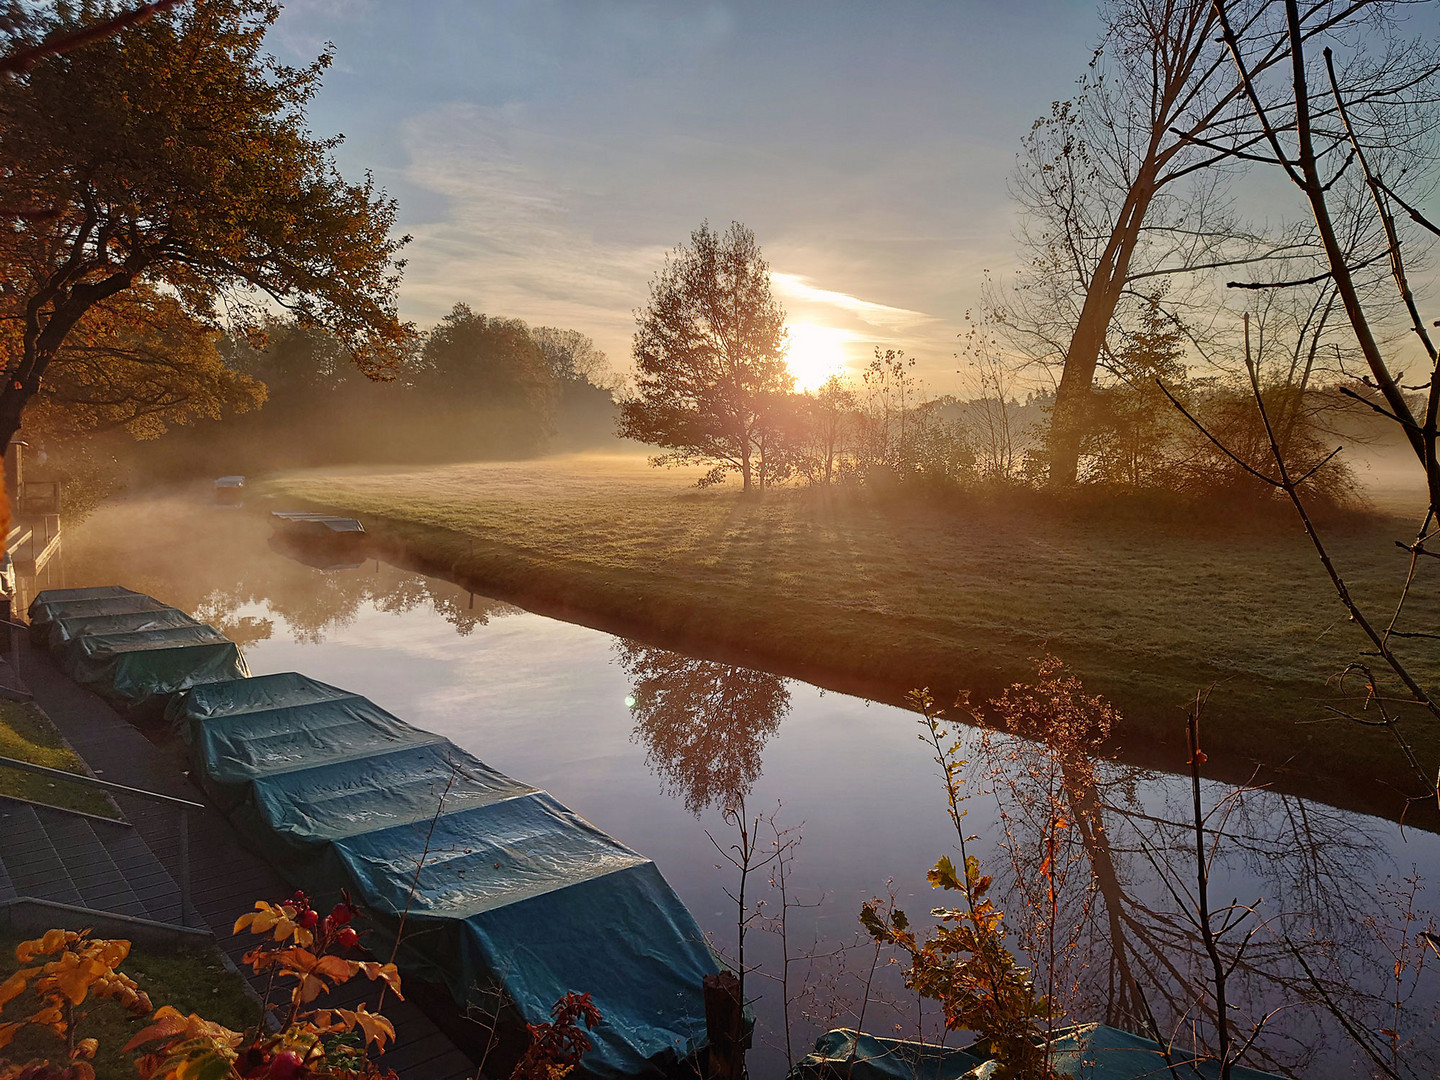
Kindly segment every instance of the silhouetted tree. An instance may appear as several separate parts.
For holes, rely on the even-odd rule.
[[[5,87],[0,99],[0,205],[48,207],[44,216],[17,218],[0,240],[3,316],[21,327],[0,388],[0,446],[8,441],[72,330],[95,305],[141,284],[167,287],[196,318],[213,319],[221,305],[240,323],[254,323],[261,312],[255,294],[270,296],[303,324],[329,327],[363,370],[376,378],[387,375],[409,334],[394,312],[400,268],[394,257],[405,240],[391,235],[396,206],[370,181],[347,184],[333,165],[337,139],[316,139],[305,128],[305,109],[331,56],[300,67],[287,66],[260,51],[280,6],[267,0],[212,0],[177,8],[68,52],[44,54]],[[58,5],[25,21],[17,48],[105,22],[112,11],[89,5]]]
[[[596,347],[592,339],[579,331],[548,326],[531,328],[530,334],[556,378],[562,381],[583,381],[602,389],[611,389],[616,379],[605,353]]]
[[[1315,236],[1302,225],[1271,236],[1243,226],[1222,186],[1225,175],[1245,167],[1264,150],[1245,92],[1226,52],[1213,0],[1107,0],[1105,38],[1074,100],[1056,103],[1050,116],[1038,120],[1026,140],[1012,188],[1027,212],[1023,236],[1030,264],[1008,313],[1010,325],[1034,355],[1062,365],[1050,433],[1050,483],[1061,486],[1075,483],[1083,439],[1092,426],[1091,398],[1097,372],[1109,359],[1108,338],[1116,324],[1142,311],[1150,291],[1142,282],[1154,279],[1195,281],[1202,290],[1211,283],[1188,275],[1234,265],[1302,257],[1315,251]],[[1282,5],[1271,0],[1248,0],[1232,5],[1234,22],[1243,28],[1255,73],[1286,74],[1290,47]],[[1386,21],[1393,6],[1376,0],[1322,0],[1304,7],[1297,19],[1302,40],[1324,32],[1361,34],[1370,20]],[[1373,69],[1353,82],[1358,92],[1368,95],[1377,86]],[[1409,64],[1400,49],[1393,56],[1396,70]],[[1268,102],[1277,94],[1267,82],[1259,90]],[[1393,28],[1380,27],[1379,39],[1393,37]]]
[[[668,449],[651,461],[657,465],[696,460],[714,466],[702,483],[719,482],[727,471],[740,471],[747,492],[758,477],[762,487],[767,479],[763,450],[766,438],[778,419],[771,414],[778,401],[792,389],[794,379],[784,364],[785,313],[771,293],[769,270],[751,231],[737,221],[722,235],[705,224],[692,233],[689,245],[677,246],[651,284],[649,304],[637,314],[634,355],[637,372],[637,394],[622,404],[619,434]]]

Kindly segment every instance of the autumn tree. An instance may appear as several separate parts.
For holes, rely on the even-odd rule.
[[[26,429],[33,441],[37,428],[51,443],[121,430],[135,439],[149,439],[164,434],[170,426],[253,410],[267,400],[265,383],[228,365],[217,346],[220,334],[188,312],[177,297],[143,283],[93,306],[71,331],[53,362],[27,417]],[[11,341],[7,350],[13,354],[19,343]]]
[[[651,461],[656,465],[695,461],[713,466],[702,483],[717,483],[729,471],[739,471],[746,492],[769,479],[764,449],[795,380],[785,365],[785,313],[771,293],[769,269],[750,229],[737,222],[720,234],[706,223],[692,233],[689,244],[676,247],[651,283],[649,303],[636,314],[638,327],[634,339],[637,393],[622,404],[619,434],[667,449]]]
[[[278,304],[302,325],[325,326],[341,340],[363,372],[383,379],[392,368],[410,332],[396,317],[395,296],[402,264],[394,259],[405,239],[392,235],[396,207],[368,178],[356,185],[342,179],[332,158],[339,138],[314,138],[305,126],[305,111],[331,58],[328,52],[306,66],[291,67],[263,53],[265,35],[280,10],[271,0],[210,0],[157,13],[150,20],[65,52],[42,55],[0,94],[0,205],[43,207],[46,213],[17,219],[0,240],[0,315],[17,328],[0,391],[0,446],[8,442],[76,327],[96,306],[144,285],[173,298],[191,318],[216,323],[223,312],[239,327],[255,326],[268,303]],[[14,50],[76,32],[115,16],[112,4],[56,5],[22,21],[11,43]]]

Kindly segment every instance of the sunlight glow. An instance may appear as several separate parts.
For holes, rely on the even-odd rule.
[[[786,357],[787,366],[796,379],[796,389],[802,391],[816,391],[830,376],[843,373],[846,359],[845,343],[854,337],[849,331],[810,323],[796,323],[788,326],[788,347]]]

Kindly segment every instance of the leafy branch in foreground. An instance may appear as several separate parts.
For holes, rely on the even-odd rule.
[[[950,817],[956,830],[963,871],[946,855],[926,875],[932,887],[960,893],[963,905],[934,908],[931,913],[941,924],[922,942],[903,911],[874,899],[863,904],[859,919],[876,942],[898,948],[910,956],[911,966],[905,974],[905,986],[942,1004],[946,1029],[975,1032],[978,1044],[997,1063],[996,1080],[1053,1080],[1057,1075],[1049,1062],[1048,1041],[1038,1023],[1052,1020],[1052,1005],[1046,997],[1037,997],[1031,972],[1019,966],[1006,944],[1004,916],[989,896],[994,878],[981,872],[979,860],[967,853],[961,771],[968,763],[959,757],[960,744],[948,728],[928,691],[917,691],[910,698],[922,712],[923,740],[932,746],[946,784]]]

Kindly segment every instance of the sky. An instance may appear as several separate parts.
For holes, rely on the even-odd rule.
[[[351,179],[368,169],[399,202],[399,228],[413,235],[401,295],[401,313],[424,327],[462,300],[480,312],[584,331],[621,371],[628,367],[635,316],[666,253],[706,220],[720,229],[737,219],[752,228],[771,266],[775,291],[790,316],[797,349],[817,364],[843,358],[857,371],[877,346],[904,348],[934,392],[964,392],[958,337],[985,272],[1016,266],[1015,215],[1005,184],[1024,132],[1084,73],[1100,29],[1096,7],[1086,0],[920,0],[720,2],[701,0],[289,0],[270,40],[282,60],[309,59],[332,42],[336,59],[308,113],[316,135],[345,134],[338,161]]]

